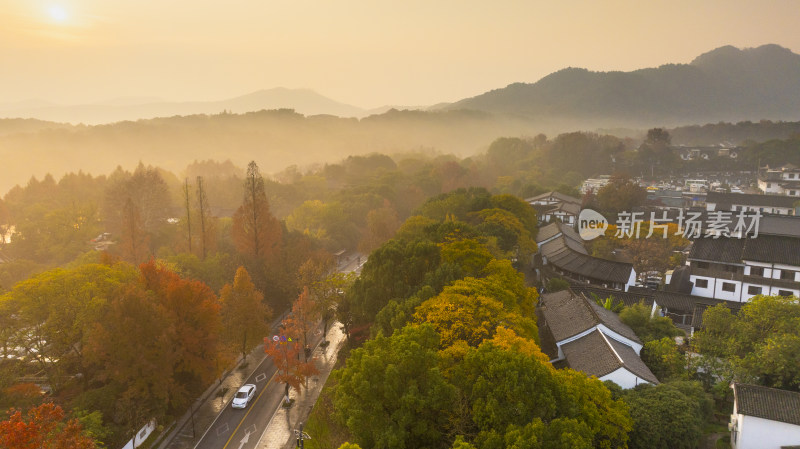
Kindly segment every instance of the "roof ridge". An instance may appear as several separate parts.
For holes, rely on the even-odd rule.
[[[605,342],[609,347],[619,362],[624,368],[626,365],[624,361],[613,346],[608,340],[608,339],[602,331],[598,328],[595,330],[600,333],[601,336]]]
[[[593,307],[588,303],[589,299],[582,292],[577,294],[581,296],[583,305],[589,310],[591,314],[594,318],[596,323],[595,326],[605,323]]]

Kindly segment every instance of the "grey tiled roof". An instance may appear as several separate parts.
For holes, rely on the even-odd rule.
[[[735,383],[734,388],[734,395],[736,403],[737,412],[741,414],[800,426],[800,393],[760,386]]]
[[[734,264],[742,264],[742,252],[747,239],[731,238],[720,238],[716,239],[710,238],[700,238],[693,242],[688,258],[695,260],[711,261]]]
[[[716,210],[730,210],[730,205],[746,205],[756,207],[771,207],[792,208],[797,198],[788,196],[778,195],[744,194],[712,192],[712,191],[707,193],[706,199],[706,203],[713,203],[717,204]]]
[[[746,239],[744,250],[741,257],[745,260],[774,263],[780,263],[790,265],[800,265],[800,238],[795,238],[767,235],[760,235],[752,239]]]
[[[540,247],[540,252],[546,257],[549,264],[566,271],[601,281],[618,282],[624,284],[628,282],[633,268],[632,264],[607,260],[590,256],[583,245],[583,241],[575,230],[570,226],[560,223],[553,223],[542,228],[536,240]],[[561,235],[546,243],[540,243],[559,234]]]
[[[553,335],[555,341],[558,342],[578,334],[598,325],[602,324],[621,335],[637,343],[642,343],[634,332],[627,326],[621,322],[616,314],[603,308],[583,296],[568,289],[559,292],[543,294],[540,299],[540,308],[545,320]]]
[[[551,191],[532,197],[525,199],[525,201],[529,203],[551,197],[559,201],[572,203],[581,204],[581,199],[576,198],[556,191]]]
[[[653,383],[658,383],[658,380],[641,360],[632,348],[611,338],[604,335],[599,331],[594,331],[574,341],[561,346],[570,368],[599,377],[609,374],[622,367],[641,378]]]
[[[660,383],[656,377],[631,347],[611,338],[607,338],[608,341],[622,359],[624,367],[639,377],[655,384]]]
[[[744,260],[769,263],[777,263],[800,266],[800,238],[771,235],[759,235],[754,238],[721,238],[717,239],[707,238],[697,239],[693,244],[689,255],[689,259],[710,261],[733,264],[742,264]]]
[[[561,230],[562,223],[558,222],[554,222],[549,224],[538,229],[538,232],[536,236],[536,242],[538,246],[544,241],[549,239],[563,232]]]

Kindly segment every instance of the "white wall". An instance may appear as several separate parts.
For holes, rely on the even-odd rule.
[[[731,441],[733,449],[779,449],[783,446],[794,445],[800,444],[800,426],[738,414],[737,419],[738,434],[735,443],[732,436]]]
[[[633,388],[638,385],[645,383],[649,384],[651,383],[637,376],[624,368],[618,368],[618,369],[606,375],[599,378],[602,381],[611,380],[622,388],[627,389]]]
[[[693,284],[691,295],[699,296],[703,297],[712,298],[713,296],[716,278],[712,278],[692,275],[690,275],[690,280]],[[702,279],[707,280],[708,286],[704,288],[699,287],[695,284],[697,279]]]

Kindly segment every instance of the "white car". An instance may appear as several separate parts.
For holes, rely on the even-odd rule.
[[[246,384],[239,388],[232,401],[231,406],[234,408],[245,408],[253,397],[254,397],[256,389],[256,385],[252,384]]]

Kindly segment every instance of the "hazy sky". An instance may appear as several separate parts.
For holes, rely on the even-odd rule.
[[[271,87],[311,88],[333,99],[363,107],[375,107],[387,104],[418,105],[457,100],[514,82],[533,82],[554,71],[569,66],[601,70],[630,70],[672,62],[687,63],[700,54],[726,44],[747,48],[773,42],[800,53],[800,1],[685,1],[469,0],[0,0],[0,104],[36,98],[62,103],[96,102],[119,97],[158,97],[168,100],[219,100]]]

